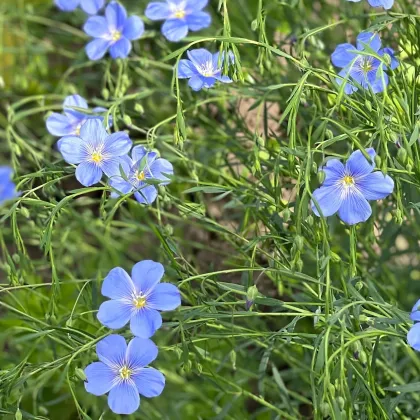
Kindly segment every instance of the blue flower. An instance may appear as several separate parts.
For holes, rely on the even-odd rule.
[[[146,17],[154,21],[165,20],[161,30],[164,36],[170,41],[177,42],[187,36],[189,30],[194,31],[198,31],[211,25],[211,16],[207,13],[201,10],[207,6],[208,0],[168,0],[165,2],[152,2],[148,4],[145,13]]]
[[[82,108],[88,110],[88,105],[85,99],[78,95],[71,95],[66,98],[63,104],[64,114],[52,113],[47,119],[46,123],[47,129],[52,135],[61,137],[65,136],[74,135],[78,136],[80,134],[80,130],[83,124],[89,119],[98,119],[103,122],[103,117],[96,115],[88,115],[74,109],[75,108]],[[92,109],[93,112],[98,113],[106,112],[106,108],[97,107]],[[109,118],[110,125],[112,125],[112,119]]]
[[[71,11],[75,10],[79,6],[87,13],[93,15],[95,14],[104,6],[105,0],[55,0],[55,3],[58,8],[64,11]]]
[[[194,91],[198,91],[204,88],[212,88],[217,81],[224,83],[231,83],[232,81],[228,76],[224,76],[221,74],[224,57],[223,55],[219,66],[219,59],[220,53],[211,54],[210,52],[205,49],[195,49],[197,50],[186,51],[189,59],[184,59],[180,60],[178,68],[178,78],[189,78],[189,85]],[[233,55],[229,55],[229,62],[233,62]]]
[[[408,332],[407,337],[408,344],[414,349],[417,351],[420,351],[420,323],[417,323],[412,326]]]
[[[394,0],[368,0],[370,6],[375,7],[382,7],[385,9],[389,9],[393,6]],[[356,2],[360,2],[360,0],[348,0],[346,1]]]
[[[76,177],[81,184],[85,186],[89,186],[98,183],[101,179],[104,172],[109,177],[119,169],[119,157],[126,155],[133,144],[125,132],[119,132],[109,135],[99,119],[90,119],[82,125],[79,136],[68,136],[61,138],[58,142],[58,148],[66,162],[72,164],[77,164],[76,173]]]
[[[131,278],[122,268],[118,267],[111,270],[103,282],[101,291],[103,295],[111,299],[101,304],[97,316],[99,321],[105,326],[112,329],[118,329],[123,327],[130,321],[131,332],[136,336],[144,338],[150,338],[162,324],[162,317],[158,311],[166,311],[176,309],[181,303],[180,293],[176,286],[169,283],[159,283],[164,273],[164,267],[159,263],[149,260],[143,260],[134,265]]]
[[[20,195],[16,191],[16,187],[12,180],[13,172],[12,168],[5,166],[0,166],[0,206],[4,202],[11,199],[15,198]]]
[[[377,56],[383,57],[389,55],[389,68],[392,70],[398,67],[399,63],[395,56],[394,51],[390,48],[381,48],[381,41],[378,35],[370,32],[363,32],[357,38],[357,48],[348,43],[338,45],[330,58],[335,66],[343,68],[339,73],[340,77],[336,78],[336,82],[340,85],[345,82],[344,90],[348,95],[358,90],[358,86],[351,81],[353,81],[365,89],[371,89],[375,93],[382,92],[389,83],[389,79],[386,71],[388,68],[382,61],[375,57],[365,50],[366,46],[375,52]],[[358,53],[363,51],[363,54]]]
[[[100,361],[92,363],[85,368],[85,373],[87,380],[85,387],[88,392],[97,396],[103,395],[109,392],[108,399],[108,405],[115,414],[132,414],[139,408],[140,402],[139,394],[148,398],[159,396],[163,391],[165,384],[165,377],[159,370],[146,366],[156,359],[158,352],[158,348],[151,340],[134,337],[127,346],[125,339],[119,335],[109,335],[97,343],[96,351]]]
[[[411,312],[410,315],[410,319],[414,321],[420,321],[420,298],[413,307]]]
[[[393,180],[388,176],[379,171],[372,172],[375,166],[373,162],[376,153],[372,147],[366,150],[372,160],[372,164],[367,160],[360,150],[353,152],[344,166],[338,159],[331,159],[327,161],[326,165],[322,168],[325,174],[325,180],[322,186],[314,191],[313,198],[318,204],[324,217],[331,216],[337,212],[341,220],[350,225],[365,221],[370,217],[372,210],[367,200],[377,200],[382,199],[392,193],[394,186]],[[312,208],[316,215],[321,216],[312,200]]]
[[[148,152],[143,146],[135,146],[132,151],[132,158],[125,156],[120,159],[120,163],[124,176],[121,176],[120,170],[110,177],[110,185],[115,191],[110,194],[113,198],[133,192],[136,199],[139,203],[146,204],[150,204],[154,202],[158,193],[156,184],[163,185],[167,185],[170,181],[166,175],[173,175],[173,168],[171,163],[164,159],[158,157],[157,152]]]
[[[90,60],[99,60],[104,56],[108,49],[112,58],[126,58],[129,54],[132,48],[131,41],[140,38],[144,31],[144,25],[141,19],[137,16],[132,16],[128,18],[124,7],[117,2],[112,2],[106,7],[105,16],[94,16],[89,18],[84,26],[84,31],[90,36],[96,38],[86,45],[86,52]]]

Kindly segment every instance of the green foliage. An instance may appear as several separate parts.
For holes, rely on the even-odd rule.
[[[131,419],[295,419],[328,417],[335,419],[405,419],[418,418],[420,358],[405,342],[410,323],[407,313],[420,294],[419,247],[420,222],[419,77],[420,20],[414,1],[398,0],[390,12],[368,8],[367,2],[292,0],[210,0],[213,26],[177,45],[166,42],[159,34],[159,25],[149,24],[145,36],[134,44],[134,51],[126,61],[88,62],[83,47],[88,39],[80,29],[85,18],[82,12],[61,13],[49,1],[2,1],[0,7],[1,28],[0,73],[2,78],[0,126],[0,152],[4,163],[12,162],[22,197],[0,209],[2,259],[0,263],[0,412],[3,419],[115,419],[104,398],[85,393],[82,368],[95,359],[95,344],[109,332],[96,319],[102,279],[116,265],[128,270],[139,260],[153,259],[166,265],[166,280],[178,285],[183,296],[183,307],[164,316],[164,325],[154,338],[161,350],[155,366],[164,372],[168,382],[162,397],[142,400],[140,410]],[[60,110],[64,97],[75,92],[89,99],[91,104],[108,108],[116,130],[128,130],[135,143],[155,148],[174,165],[176,177],[152,207],[142,207],[129,197],[111,201],[107,184],[82,189],[55,148],[56,140],[44,129],[47,112]],[[317,170],[327,156],[347,157],[352,150],[373,146],[378,153],[377,166],[395,179],[394,195],[373,205],[373,216],[365,223],[349,229],[334,216],[327,222],[314,216],[308,207],[312,192],[319,184]],[[329,58],[336,45],[369,28],[380,32],[384,43],[399,52],[400,67],[392,73],[387,91],[374,97],[367,90],[348,97],[334,82],[335,72]],[[175,78],[174,65],[187,49],[199,46],[235,51],[234,83],[196,94]],[[147,0],[123,1],[130,13],[143,14]],[[247,312],[246,301],[251,295],[254,306]]]

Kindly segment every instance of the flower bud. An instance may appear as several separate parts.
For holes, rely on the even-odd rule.
[[[402,147],[398,150],[397,155],[397,156],[400,161],[400,162],[404,164],[406,162],[408,154],[405,148]]]
[[[327,402],[323,402],[320,407],[320,409],[321,413],[324,418],[328,417],[330,414],[330,407],[328,403]]]
[[[325,173],[322,169],[321,171],[319,171],[317,175],[318,179],[318,181],[321,185],[325,180],[325,176],[326,177]]]
[[[340,408],[340,410],[344,410],[345,405],[345,401],[343,397],[339,396],[337,399],[337,402]]]
[[[19,408],[18,408],[15,414],[15,420],[22,420],[23,416]]]
[[[286,222],[290,219],[291,213],[288,207],[286,207],[283,211],[283,216],[284,222]]]
[[[295,238],[294,243],[296,247],[297,250],[301,251],[303,249],[304,245],[304,240],[302,236],[298,235]]]
[[[376,167],[381,167],[382,162],[382,158],[378,155],[375,155],[374,160]]]
[[[132,124],[132,120],[130,116],[126,114],[125,114],[123,118],[124,123],[128,126],[131,126]]]
[[[80,380],[85,381],[87,380],[87,378],[84,371],[80,368],[76,368],[75,370],[75,374]]]
[[[257,288],[254,284],[253,286],[249,287],[247,291],[246,302],[246,310],[250,310],[253,305],[255,300],[259,293]]]
[[[229,355],[232,366],[232,368],[235,372],[236,368],[236,361],[237,357],[236,356],[236,352],[233,350],[231,350],[230,355]]]
[[[106,100],[108,100],[110,95],[110,93],[108,89],[104,88],[103,90],[102,88],[102,97]]]
[[[308,225],[312,227],[314,223],[314,219],[312,215],[309,215],[306,220],[306,221],[308,224]]]
[[[370,101],[366,100],[365,101],[365,105],[369,112],[373,111],[372,110],[372,105]]]

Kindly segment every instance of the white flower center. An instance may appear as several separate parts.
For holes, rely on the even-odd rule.
[[[207,62],[201,65],[196,66],[197,70],[202,76],[207,77],[212,77],[218,70],[213,68],[213,62],[211,61],[207,61]]]
[[[113,30],[111,33],[111,40],[115,42],[119,40],[122,36],[121,32],[117,30]]]
[[[169,6],[171,13],[171,17],[177,19],[181,19],[185,17],[186,15],[187,14],[185,9],[186,5],[186,1],[182,1],[180,4],[170,3],[169,2]]]

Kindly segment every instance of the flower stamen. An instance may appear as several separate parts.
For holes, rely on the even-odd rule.
[[[136,295],[133,299],[133,303],[136,309],[140,309],[144,307],[146,304],[146,297],[142,295]]]
[[[112,41],[116,42],[117,41],[121,38],[122,35],[120,31],[114,30],[113,32],[112,30],[111,37]]]
[[[345,186],[351,186],[355,184],[354,178],[352,176],[348,175],[347,175],[343,178],[342,182],[344,185]]]
[[[91,158],[92,162],[93,162],[97,164],[101,163],[103,161],[103,157],[102,153],[96,151],[92,153]]]
[[[127,366],[123,366],[119,371],[120,377],[124,380],[128,380],[130,377],[132,372]]]

